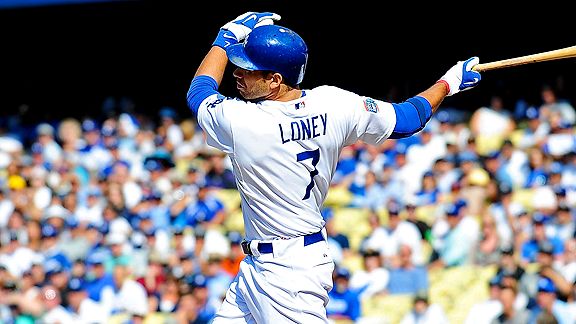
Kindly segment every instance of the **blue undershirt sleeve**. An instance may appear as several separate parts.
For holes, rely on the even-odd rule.
[[[422,130],[430,119],[432,115],[432,108],[429,102],[424,98],[420,96],[415,96],[401,103],[393,103],[392,105],[396,114],[396,122],[394,130],[389,138],[396,139],[408,137]]]
[[[196,116],[200,105],[207,97],[217,93],[218,85],[216,81],[212,77],[205,75],[201,75],[194,78],[191,83],[190,87],[187,93],[187,100],[188,106]]]

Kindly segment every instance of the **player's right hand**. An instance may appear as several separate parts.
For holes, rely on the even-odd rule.
[[[461,91],[467,90],[473,88],[480,82],[481,78],[481,74],[471,69],[480,62],[478,57],[472,57],[465,61],[460,61],[447,71],[439,80],[446,82],[448,89],[448,96],[450,96]]]
[[[275,13],[269,12],[247,12],[237,17],[223,26],[222,26],[216,39],[212,45],[223,47],[224,49],[229,46],[243,41],[252,30],[260,26],[274,24],[274,22],[280,20],[281,16]]]

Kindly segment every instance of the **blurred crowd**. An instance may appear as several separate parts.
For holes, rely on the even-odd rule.
[[[154,117],[137,114],[132,107],[118,106],[97,116],[24,124],[21,115],[1,116],[0,143],[0,323],[153,323],[207,323],[219,305],[244,256],[241,249],[242,231],[226,222],[240,206],[229,206],[218,193],[237,190],[228,157],[206,145],[204,136],[190,113],[182,114],[171,107],[162,107]],[[359,143],[343,149],[331,189],[342,199],[330,200],[322,210],[336,266],[328,313],[332,321],[370,321],[362,310],[363,301],[374,296],[412,295],[414,307],[402,317],[402,323],[449,323],[447,311],[430,300],[430,272],[465,265],[494,266],[494,277],[486,284],[489,297],[470,308],[468,323],[536,323],[547,315],[561,323],[576,323],[576,128],[576,113],[570,102],[560,99],[552,87],[542,87],[541,102],[529,105],[517,100],[514,107],[506,107],[504,98],[496,95],[468,115],[442,107],[421,132],[407,139],[389,140],[377,148]],[[365,210],[368,229],[356,246],[347,231],[338,228],[338,214],[352,210]],[[354,268],[348,260],[359,256],[362,265]]]

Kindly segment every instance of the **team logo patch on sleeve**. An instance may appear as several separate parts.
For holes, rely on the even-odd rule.
[[[364,101],[364,106],[367,112],[378,113],[379,109],[378,105],[376,101],[370,98],[366,98]]]

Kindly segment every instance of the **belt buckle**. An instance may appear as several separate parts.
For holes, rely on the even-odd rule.
[[[250,246],[250,242],[245,240],[241,242],[241,246],[244,254],[248,255],[252,255],[252,254]]]

